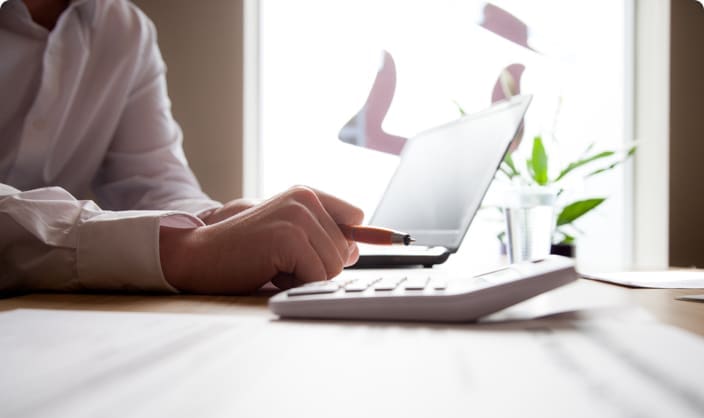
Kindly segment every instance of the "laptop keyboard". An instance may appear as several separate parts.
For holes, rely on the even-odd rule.
[[[342,290],[346,293],[353,294],[364,292],[370,289],[375,293],[381,294],[400,289],[408,291],[422,291],[429,290],[442,291],[447,288],[447,279],[420,276],[412,277],[402,276],[397,277],[357,278],[344,281],[321,281],[308,283],[288,291],[288,296],[296,296],[326,294],[334,293]]]

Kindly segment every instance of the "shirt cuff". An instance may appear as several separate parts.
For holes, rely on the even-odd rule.
[[[222,203],[213,200],[205,199],[182,199],[178,200],[172,201],[167,204],[160,207],[160,209],[173,211],[186,212],[202,218],[202,214],[216,210],[222,207]]]
[[[77,276],[83,288],[90,289],[179,293],[177,289],[170,285],[164,277],[161,267],[159,247],[159,230],[161,225],[182,228],[193,228],[204,225],[200,219],[188,213],[179,212],[145,211],[123,211],[119,212],[106,212],[87,220],[80,225],[77,255]]]

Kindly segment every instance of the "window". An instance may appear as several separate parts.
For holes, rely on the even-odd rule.
[[[398,156],[351,145],[339,139],[342,129],[365,104],[386,51],[394,59],[396,80],[395,93],[381,127],[390,135],[407,138],[425,129],[459,117],[458,104],[469,113],[489,106],[498,75],[509,65],[519,64],[525,67],[519,81],[522,92],[535,95],[525,122],[525,143],[535,135],[542,135],[551,151],[551,164],[555,171],[594,142],[595,148],[624,149],[630,143],[624,121],[627,117],[627,37],[629,1],[600,0],[586,4],[553,0],[530,1],[510,0],[487,2],[460,0],[407,1],[385,0],[326,1],[322,0],[261,0],[259,6],[259,153],[259,196],[267,197],[294,184],[306,184],[337,195],[359,205],[370,216],[398,162]],[[586,196],[608,196],[607,201],[578,224],[587,233],[579,240],[579,262],[591,268],[615,268],[624,265],[630,249],[624,167],[574,185],[573,189]],[[506,12],[527,25],[526,47],[499,35],[487,22],[487,12],[492,6]],[[474,223],[484,225],[489,237],[504,224],[488,209]]]

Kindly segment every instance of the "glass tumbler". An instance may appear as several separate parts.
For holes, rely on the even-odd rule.
[[[557,194],[555,190],[547,187],[516,187],[507,192],[503,208],[506,224],[507,252],[510,263],[518,263],[541,259],[549,255],[555,223],[555,203]]]

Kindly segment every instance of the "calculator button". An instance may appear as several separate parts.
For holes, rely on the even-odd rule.
[[[367,289],[372,285],[382,279],[380,278],[357,278],[359,279],[354,279],[347,282],[344,286],[345,290],[349,292],[361,292]]]
[[[434,279],[430,281],[430,286],[435,290],[446,290],[447,286],[447,281],[442,279]]]
[[[317,282],[312,282],[297,288],[291,289],[287,292],[289,296],[298,296],[307,295],[324,294],[333,293],[340,289],[340,287],[337,283],[330,281],[321,281]]]
[[[400,278],[384,278],[377,282],[374,286],[374,291],[391,291],[395,289],[398,285],[406,279],[404,276]]]
[[[428,282],[429,278],[427,277],[413,277],[415,278],[410,278],[404,282],[404,288],[407,290],[423,290],[426,286]]]
[[[371,281],[361,280],[354,280],[346,285],[344,288],[346,292],[361,292],[366,290],[371,285]]]

